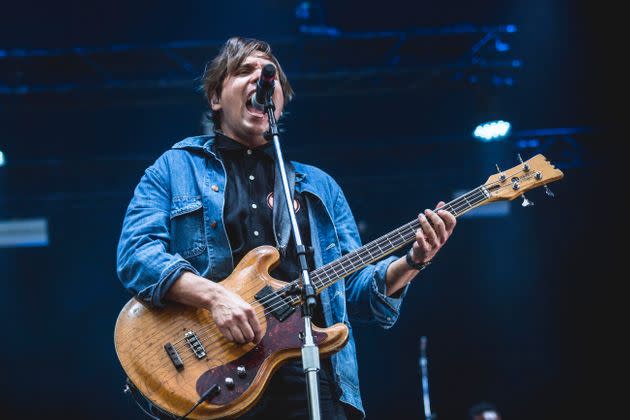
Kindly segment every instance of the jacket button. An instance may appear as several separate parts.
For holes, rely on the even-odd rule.
[[[217,222],[216,221],[212,221],[210,224],[211,228],[214,228],[212,229],[216,228],[217,224]]]
[[[216,192],[220,191],[219,190],[219,189],[218,185],[215,184],[211,186],[211,189]]]

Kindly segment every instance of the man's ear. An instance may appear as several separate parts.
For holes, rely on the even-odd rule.
[[[220,101],[216,93],[211,96],[211,109],[214,111],[219,111],[222,107],[220,103]]]

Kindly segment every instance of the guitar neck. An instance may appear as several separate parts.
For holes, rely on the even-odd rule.
[[[421,227],[417,218],[409,222],[334,261],[316,269],[309,274],[318,294],[324,289],[344,277],[372,263],[377,261],[400,248],[414,241],[416,231]],[[487,202],[490,195],[486,188],[482,185],[462,195],[441,207],[457,217]]]

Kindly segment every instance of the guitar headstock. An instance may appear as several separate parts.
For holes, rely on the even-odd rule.
[[[562,178],[564,174],[547,160],[541,153],[510,169],[498,173],[489,177],[484,186],[489,196],[486,201],[495,201],[512,200],[535,188],[542,186],[558,180]],[[550,191],[547,188],[547,192],[551,195]]]

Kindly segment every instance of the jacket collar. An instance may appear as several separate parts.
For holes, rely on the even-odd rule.
[[[202,151],[202,150],[214,155],[212,151],[212,146],[214,143],[214,133],[211,134],[188,137],[183,140],[176,143],[172,146],[172,149],[181,149]]]
[[[214,131],[210,134],[189,137],[178,142],[171,147],[172,149],[189,150],[204,152],[214,158],[218,158],[213,149],[215,138]],[[295,178],[296,184],[299,184],[307,180],[306,173],[296,171]],[[301,187],[297,190],[301,191]]]

